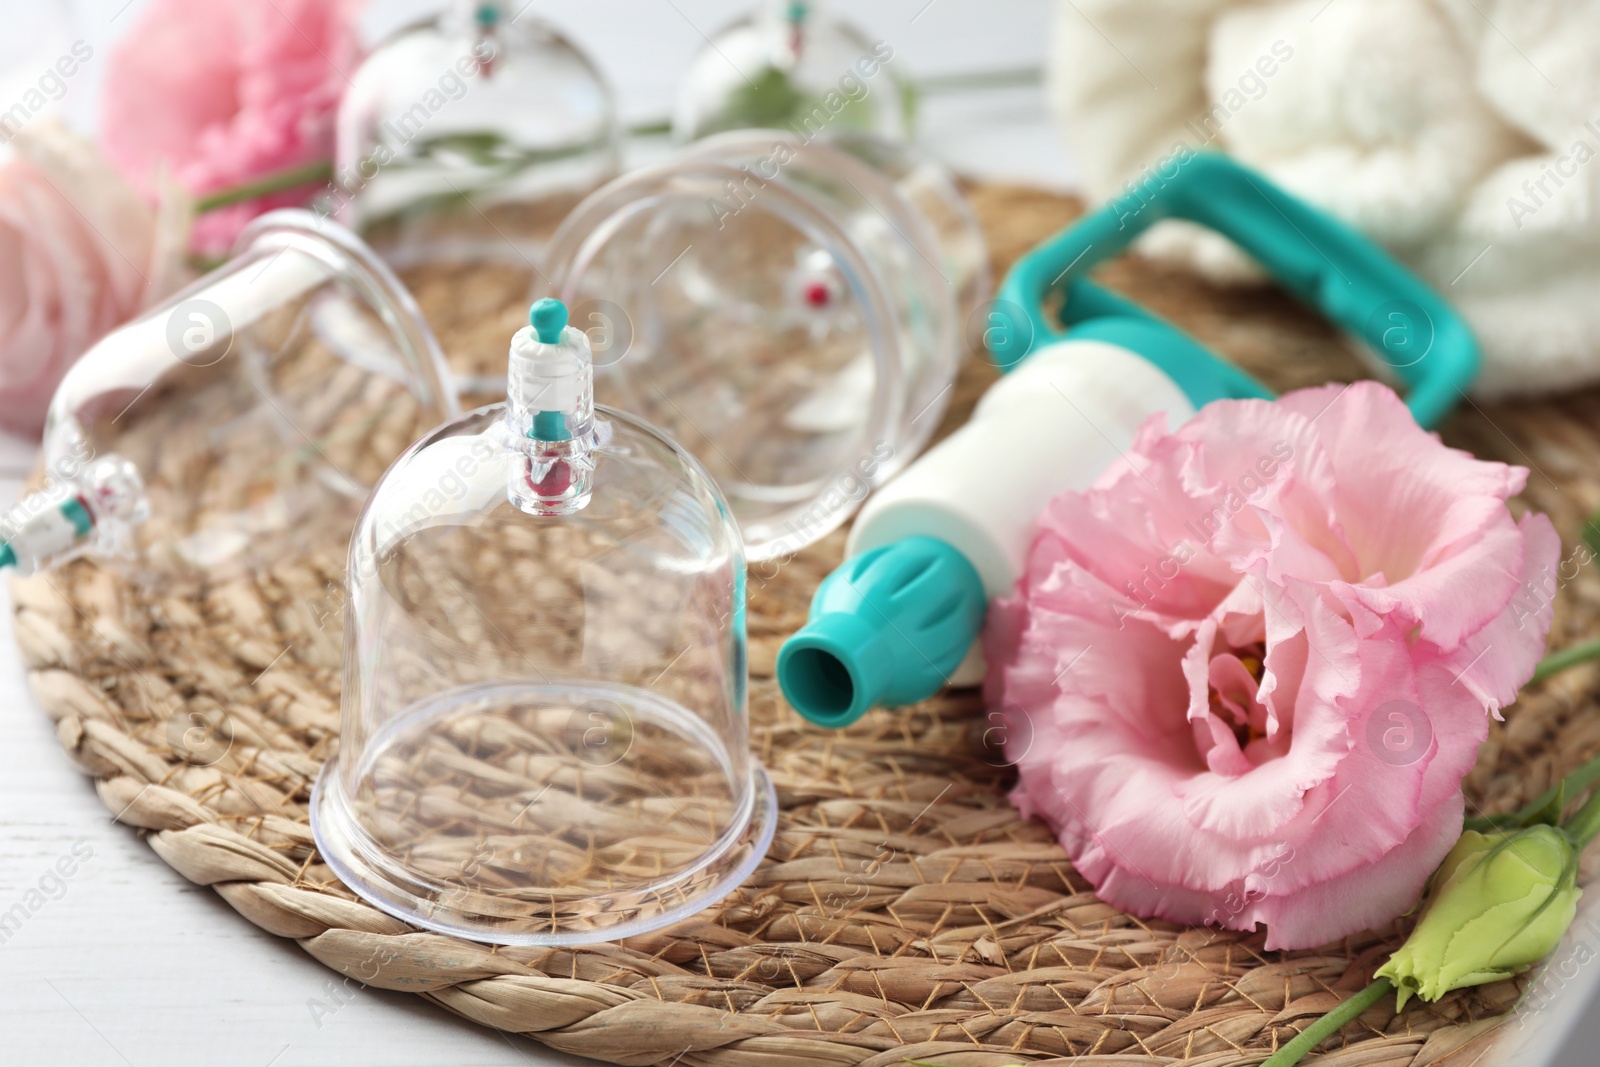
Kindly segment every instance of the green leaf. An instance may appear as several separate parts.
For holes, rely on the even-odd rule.
[[[732,95],[719,123],[728,123],[723,128],[777,127],[784,124],[798,114],[805,95],[798,90],[787,73],[770,65],[752,81],[736,90]]]
[[[418,141],[414,149],[417,155],[424,158],[456,157],[463,158],[477,166],[492,166],[505,161],[507,141],[501,134],[490,131],[453,133]]]
[[[1594,555],[1600,556],[1600,512],[1597,512],[1586,521],[1581,533],[1582,538],[1586,545]]]
[[[834,129],[855,130],[871,128],[873,113],[869,95],[848,98],[839,88],[831,87],[821,93],[802,90],[785,70],[770,66],[733,92],[722,111],[706,123],[700,132],[702,136],[734,129],[803,127],[815,130],[820,115],[822,125]]]
[[[1554,793],[1548,793],[1544,804],[1536,811],[1531,813],[1524,825],[1543,823],[1553,826],[1558,826],[1566,803],[1566,781],[1558,782]]]

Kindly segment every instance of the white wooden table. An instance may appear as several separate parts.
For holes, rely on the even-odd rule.
[[[50,723],[29,694],[11,636],[11,604],[0,581],[0,705],[7,719],[0,770],[0,1063],[25,1064],[301,1067],[344,1065],[376,1067],[587,1063],[476,1027],[409,995],[346,987],[339,977],[289,942],[255,929],[209,889],[193,886],[167,867],[131,829],[113,824],[89,784],[61,753]],[[596,56],[616,87],[629,122],[666,113],[677,77],[704,39],[741,10],[740,0],[590,0],[582,5],[535,0],[530,11],[555,19]],[[896,63],[921,75],[1042,63],[1049,0],[852,0],[853,17],[896,48]],[[928,147],[968,172],[1067,186],[1072,173],[1035,88],[926,101],[923,126]],[[0,101],[29,81],[72,40],[85,39],[96,51],[58,105],[79,125],[91,129],[103,63],[117,34],[135,18],[141,0],[81,0],[64,6],[64,19],[28,0],[2,0],[9,31],[0,43]],[[16,499],[22,473],[33,464],[33,445],[0,437],[0,504]],[[367,27],[373,34],[427,10],[429,4],[375,2]]]

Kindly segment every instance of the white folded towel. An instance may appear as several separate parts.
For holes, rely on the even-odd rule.
[[[1372,236],[1406,262],[1466,315],[1485,349],[1478,393],[1490,397],[1563,390],[1600,380],[1600,0],[1060,0],[1051,65],[1051,92],[1093,198],[1113,197],[1179,144],[1223,150]],[[1152,229],[1139,247],[1148,255],[1185,260],[1217,281],[1242,282],[1260,275],[1232,244],[1186,223],[1168,222]]]

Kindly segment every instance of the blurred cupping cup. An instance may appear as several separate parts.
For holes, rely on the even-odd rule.
[[[715,34],[696,57],[680,86],[674,109],[673,134],[681,143],[734,129],[781,127],[812,135],[823,129],[874,133],[894,140],[906,139],[911,125],[913,93],[892,65],[895,48],[885,40],[874,41],[854,25],[835,16],[830,5],[814,0],[764,0],[754,9]]]
[[[379,44],[356,71],[338,114],[333,208],[339,220],[364,237],[397,269],[425,263],[500,260],[524,269],[537,262],[539,246],[581,196],[616,175],[620,165],[620,132],[612,93],[595,64],[555,27],[510,5],[486,0],[457,0],[436,16],[405,26]]]
[[[592,194],[568,217],[551,242],[545,274],[558,295],[572,310],[574,325],[606,340],[595,349],[598,396],[661,427],[706,465],[728,499],[752,560],[780,557],[819,539],[845,521],[868,492],[916,455],[939,424],[965,344],[962,323],[988,290],[987,253],[974,215],[942,167],[915,150],[866,133],[813,138],[778,130],[746,130],[706,138],[661,165],[628,174]]]
[[[104,337],[71,369],[52,399],[44,434],[44,486],[24,497],[0,522],[0,560],[27,575],[84,554],[117,561],[130,575],[168,586],[175,581],[220,581],[325,543],[344,543],[367,492],[389,461],[421,433],[457,411],[454,393],[445,386],[442,356],[404,288],[356,237],[305,211],[283,210],[260,217],[242,233],[233,258],[169,300]]]

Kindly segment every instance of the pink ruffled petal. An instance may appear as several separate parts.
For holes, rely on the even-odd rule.
[[[1291,411],[1316,412],[1318,433],[1332,461],[1338,486],[1332,502],[1356,555],[1361,575],[1383,574],[1387,589],[1360,598],[1377,612],[1403,610],[1428,639],[1448,650],[1492,619],[1515,590],[1516,568],[1506,555],[1516,539],[1504,501],[1523,488],[1526,470],[1476,459],[1467,453],[1442,446],[1435,436],[1418,427],[1394,392],[1376,382],[1359,382],[1346,387],[1302,391],[1280,402]]]
[[[1269,894],[1253,904],[1232,929],[1254,929],[1258,922],[1267,926],[1266,950],[1308,948],[1334,942],[1360,931],[1384,926],[1411,908],[1420,897],[1430,876],[1461,835],[1464,803],[1459,790],[1428,813],[1405,840],[1373,863],[1291,894]]]
[[[1553,601],[1559,582],[1561,543],[1548,517],[1529,513],[1516,525],[1522,539],[1522,561],[1517,576],[1517,591],[1509,605],[1488,624],[1467,638],[1445,658],[1445,666],[1454,670],[1460,684],[1497,716],[1502,706],[1511,703],[1530,678],[1544,650],[1553,615]]]
[[[178,248],[157,244],[155,220],[138,196],[90,146],[55,122],[40,121],[23,128],[11,141],[15,154],[0,170],[0,426],[29,435],[41,430],[53,392],[73,362],[95,342],[165,290],[177,279]]]

